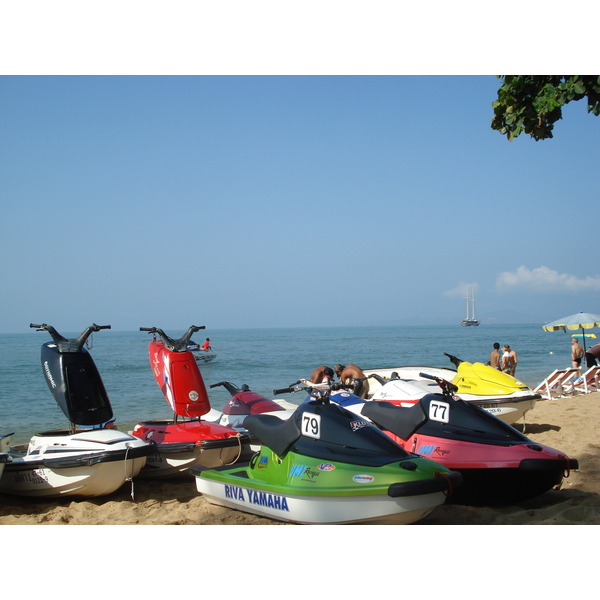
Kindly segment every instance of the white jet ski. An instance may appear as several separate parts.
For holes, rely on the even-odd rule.
[[[40,331],[48,331],[54,340],[42,345],[41,354],[42,369],[47,383],[57,403],[70,422],[69,430],[51,431],[35,434],[27,445],[8,448],[10,461],[5,464],[0,483],[0,492],[23,496],[57,497],[74,495],[92,497],[110,494],[137,475],[154,449],[154,445],[112,428],[106,428],[114,420],[111,406],[100,375],[90,354],[83,346],[91,333],[111,327],[92,324],[76,339],[65,339],[51,325],[30,325]]]

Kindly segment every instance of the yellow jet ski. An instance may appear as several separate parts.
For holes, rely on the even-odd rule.
[[[471,363],[444,353],[457,368],[456,370],[441,368],[414,366],[363,370],[369,381],[368,399],[391,401],[395,403],[403,399],[405,385],[400,382],[410,382],[412,391],[410,403],[416,402],[414,391],[416,386],[422,388],[424,393],[432,393],[436,384],[423,377],[421,373],[442,378],[456,385],[458,389],[456,395],[467,402],[471,402],[509,424],[514,424],[535,406],[536,401],[542,396],[535,393],[526,385],[514,377],[482,363]],[[380,377],[368,377],[375,374]]]

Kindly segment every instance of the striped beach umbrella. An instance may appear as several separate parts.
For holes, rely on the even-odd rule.
[[[552,322],[542,326],[543,330],[548,331],[556,331],[560,330],[565,331],[570,330],[574,331],[581,330],[581,334],[584,335],[584,330],[596,327],[600,327],[600,315],[588,313],[580,312]],[[584,347],[585,350],[585,337],[583,337]]]

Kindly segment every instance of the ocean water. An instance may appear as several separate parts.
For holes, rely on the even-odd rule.
[[[354,363],[364,369],[416,365],[453,368],[444,351],[470,362],[487,362],[494,342],[507,343],[518,353],[517,377],[532,388],[555,369],[570,366],[571,335],[563,332],[544,332],[540,324],[493,325],[465,328],[458,325],[447,326],[251,329],[206,330],[200,332],[193,338],[201,343],[208,335],[218,358],[201,368],[212,406],[221,410],[230,396],[223,387],[209,389],[208,385],[227,380],[239,386],[246,383],[255,391],[272,398],[274,389],[288,386],[301,378],[307,378],[316,366]],[[31,329],[21,334],[0,334],[0,435],[14,432],[13,444],[26,443],[35,432],[67,428],[68,422],[49,391],[42,373],[40,358],[40,346],[51,339],[49,334]],[[130,430],[137,422],[172,418],[172,413],[152,375],[148,353],[149,334],[139,331],[125,332],[103,330],[92,335],[88,349],[101,373],[120,430]],[[298,393],[280,397],[295,403],[303,402],[305,395]],[[76,337],[81,332],[65,332],[58,330],[64,337]],[[179,338],[183,331],[166,331],[172,338]]]

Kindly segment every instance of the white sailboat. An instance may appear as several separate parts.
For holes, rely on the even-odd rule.
[[[475,301],[474,296],[474,286],[467,286],[466,297],[466,318],[460,322],[462,326],[478,326],[482,321],[475,319],[475,310],[474,305]]]

